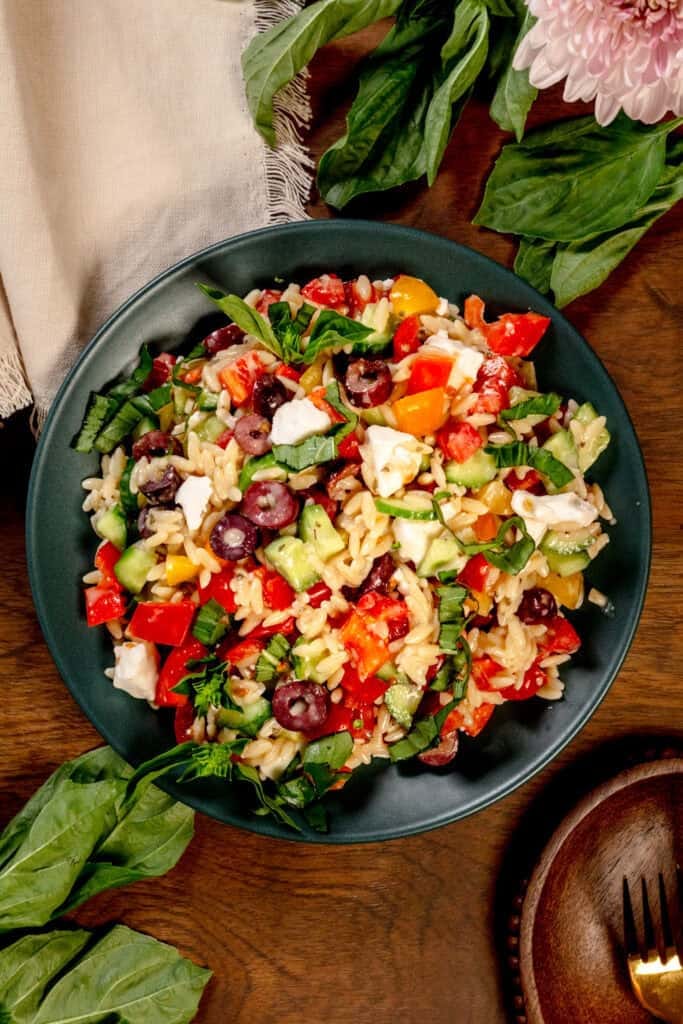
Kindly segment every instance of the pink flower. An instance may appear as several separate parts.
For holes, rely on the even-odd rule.
[[[648,123],[658,122],[669,110],[678,115],[683,114],[683,0],[527,0],[527,6],[538,21],[522,40],[514,58],[514,68],[529,68],[530,83],[542,90],[566,78],[563,96],[566,102],[595,100],[595,118],[601,125],[610,124],[622,107],[630,118]]]

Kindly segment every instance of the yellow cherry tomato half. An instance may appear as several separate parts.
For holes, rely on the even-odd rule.
[[[433,290],[425,281],[408,275],[399,275],[395,280],[390,293],[390,298],[394,314],[400,317],[418,314],[434,313],[439,303],[439,298]]]
[[[194,564],[188,557],[179,555],[171,555],[167,556],[165,570],[166,580],[169,585],[176,585],[194,578],[199,572],[200,567]]]

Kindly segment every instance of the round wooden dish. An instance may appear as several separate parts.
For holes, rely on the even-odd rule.
[[[555,831],[532,875],[523,904],[520,926],[519,965],[525,1008],[517,1019],[534,1024],[650,1024],[652,1018],[636,1002],[629,984],[622,934],[622,880],[625,875],[634,887],[641,875],[655,881],[660,870],[673,894],[675,865],[679,862],[683,835],[683,758],[674,758],[636,766],[623,772],[590,793]]]

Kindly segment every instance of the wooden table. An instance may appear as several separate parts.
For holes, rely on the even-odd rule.
[[[679,606],[683,598],[681,533],[683,488],[680,468],[683,300],[680,289],[680,261],[683,256],[683,219],[676,212],[664,217],[604,287],[569,307],[568,315],[589,340],[615,380],[635,422],[654,492],[654,560],[647,602],[635,643],[611,692],[587,726],[552,765],[507,799],[471,818],[423,836],[357,848],[311,847],[260,838],[197,816],[195,840],[176,869],[165,877],[96,898],[77,915],[80,923],[94,925],[117,920],[167,940],[215,972],[197,1020],[203,1024],[412,1024],[497,1024],[508,1019],[502,969],[506,961],[504,928],[515,883],[563,808],[585,787],[683,724],[682,644]],[[0,682],[4,708],[0,766],[0,826],[59,763],[101,742],[60,680],[36,621],[26,576],[22,510],[32,448],[25,417],[18,416],[0,435],[0,513],[3,565],[0,583]],[[513,251],[507,239],[470,226],[485,174],[502,140],[481,103],[473,103],[465,114],[434,189],[412,186],[398,195],[364,200],[357,212],[445,234],[510,265]],[[329,49],[314,65],[315,154],[338,135],[350,68],[371,34]],[[561,113],[557,95],[540,102],[534,120],[548,120]],[[311,206],[313,216],[331,215],[319,201]],[[320,126],[321,111],[334,115]]]

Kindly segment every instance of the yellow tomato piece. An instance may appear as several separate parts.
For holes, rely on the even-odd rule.
[[[322,361],[317,361],[312,364],[301,376],[299,383],[304,390],[306,394],[309,394],[322,383]]]
[[[567,576],[562,577],[555,573],[551,573],[544,579],[539,581],[539,585],[553,594],[558,604],[570,609],[578,608],[582,602],[583,596],[583,575],[580,571]]]
[[[416,436],[422,436],[432,434],[442,426],[448,416],[448,408],[446,398],[446,392],[444,388],[433,388],[428,390],[405,396],[392,404],[391,408],[395,416],[398,429]]]
[[[420,279],[407,275],[399,275],[394,282],[390,294],[393,312],[396,316],[403,317],[418,314],[434,313],[439,303],[439,298],[430,286]]]
[[[486,616],[490,611],[493,604],[493,598],[484,592],[472,591],[471,593],[472,597],[477,603],[478,607],[477,612],[479,615]]]
[[[475,493],[475,497],[489,508],[494,514],[503,516],[512,514],[511,495],[509,491],[501,480],[492,480]]]
[[[188,557],[180,555],[169,555],[166,559],[165,573],[168,584],[173,586],[185,582],[194,578],[200,572],[200,567],[194,564]]]

